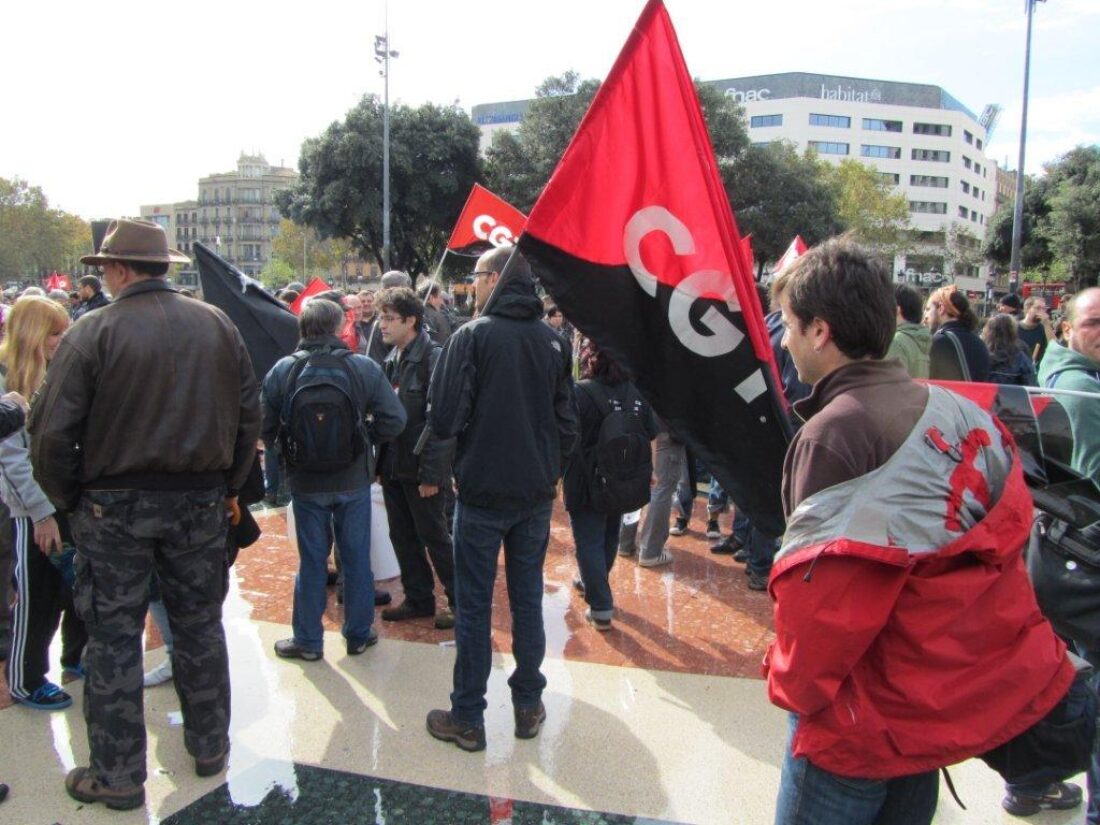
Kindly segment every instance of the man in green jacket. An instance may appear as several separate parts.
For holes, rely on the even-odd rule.
[[[1079,293],[1064,306],[1063,322],[1066,329],[1066,346],[1051,342],[1041,363],[1038,375],[1040,387],[1088,392],[1100,394],[1100,288],[1090,288]],[[1058,400],[1070,419],[1074,445],[1071,466],[1100,486],[1100,397],[1092,398],[1064,395],[1058,395]]]
[[[930,366],[930,351],[932,339],[930,330],[921,324],[923,303],[919,291],[907,284],[899,284],[895,289],[897,328],[886,357],[900,359],[911,378],[928,378]]]

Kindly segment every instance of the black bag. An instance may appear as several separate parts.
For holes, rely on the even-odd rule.
[[[294,355],[296,361],[290,371],[285,387],[280,419],[279,441],[281,453],[291,468],[311,472],[329,472],[344,469],[366,452],[369,442],[362,411],[361,393],[357,391],[357,377],[348,361],[352,353],[345,349],[324,348],[310,352],[300,351]]]
[[[999,773],[1006,782],[1012,784],[1044,785],[1063,781],[1086,770],[1090,763],[1097,730],[1097,695],[1089,680],[1094,671],[1086,662],[1069,653],[1077,668],[1077,676],[1065,695],[1045,717],[1006,743],[980,756],[984,762]]]
[[[649,439],[645,425],[645,403],[631,383],[620,384],[623,389],[623,398],[612,397],[604,385],[596,381],[586,380],[577,384],[593,399],[603,416],[596,443],[586,455],[588,474],[589,497],[594,511],[608,514],[632,512],[649,502],[652,471],[652,459]]]
[[[1040,609],[1059,635],[1072,640],[1091,650],[1100,649],[1100,522],[1079,531],[1067,523],[1042,512],[1035,521],[1026,555],[1027,567]]]

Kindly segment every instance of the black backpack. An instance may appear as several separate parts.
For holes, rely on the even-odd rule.
[[[594,510],[607,514],[633,512],[649,502],[652,465],[650,441],[645,424],[646,406],[636,389],[629,383],[621,384],[623,398],[612,397],[604,385],[596,381],[586,380],[578,384],[595,402],[603,417],[596,444],[585,455],[588,475],[589,499]]]
[[[344,469],[367,451],[369,440],[362,412],[362,394],[358,389],[359,377],[348,362],[352,354],[349,350],[325,348],[311,352],[301,351],[294,354],[295,362],[290,371],[285,386],[280,418],[279,442],[282,455],[292,469],[314,472],[330,472]],[[302,378],[303,372],[308,366],[310,371]]]

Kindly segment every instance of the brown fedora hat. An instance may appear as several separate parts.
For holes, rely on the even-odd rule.
[[[98,254],[84,256],[80,259],[83,264],[98,265],[113,261],[131,261],[157,263],[190,263],[190,259],[181,252],[168,246],[166,233],[158,224],[148,221],[121,218],[110,222]]]

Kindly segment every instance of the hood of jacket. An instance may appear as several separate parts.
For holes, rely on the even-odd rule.
[[[543,316],[543,305],[536,292],[533,278],[513,272],[498,282],[497,289],[500,290],[485,313],[487,315],[523,320],[537,320]]]
[[[920,349],[923,354],[928,354],[930,350],[932,342],[932,333],[925,325],[908,322],[902,322],[897,325],[896,334],[904,336]]]
[[[1053,342],[1048,347],[1041,363],[1040,380],[1044,382],[1049,375],[1067,370],[1082,370],[1093,375],[1100,373],[1100,365],[1083,355],[1064,345]]]

